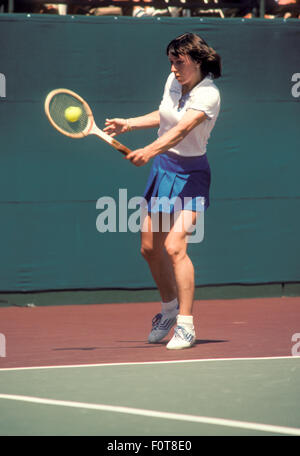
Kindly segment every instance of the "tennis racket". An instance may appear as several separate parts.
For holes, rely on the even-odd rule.
[[[97,136],[120,152],[124,155],[130,154],[131,150],[116,140],[111,137],[96,126],[91,109],[85,100],[73,91],[66,89],[55,89],[47,95],[44,106],[46,115],[52,126],[61,133],[72,138],[82,138],[92,134]],[[81,115],[79,117],[77,121],[68,121],[66,117],[66,110],[71,107],[74,108],[80,108]]]

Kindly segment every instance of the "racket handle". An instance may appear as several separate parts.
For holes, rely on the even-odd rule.
[[[132,152],[131,150],[104,132],[100,129],[94,124],[91,129],[89,133],[89,134],[93,134],[97,136],[103,140],[116,149],[124,155],[127,155]]]
[[[131,150],[116,140],[114,139],[112,139],[111,145],[125,156],[132,152],[131,151]]]

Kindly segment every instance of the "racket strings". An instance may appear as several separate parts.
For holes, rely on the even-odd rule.
[[[86,112],[85,108],[82,102],[76,98],[69,94],[63,92],[54,95],[50,102],[49,107],[49,113],[54,123],[61,129],[70,134],[76,134],[80,133],[84,131],[88,125],[89,121],[89,117]],[[76,122],[70,122],[66,119],[65,114],[66,109],[72,106],[80,108],[82,110],[82,114]]]

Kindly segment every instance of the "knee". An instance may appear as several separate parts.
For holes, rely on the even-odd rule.
[[[144,259],[148,261],[155,260],[159,257],[159,252],[150,244],[142,243],[140,252]]]
[[[172,262],[174,263],[178,261],[184,257],[185,253],[185,249],[181,244],[171,240],[172,241],[168,241],[168,239],[165,243],[165,249]]]

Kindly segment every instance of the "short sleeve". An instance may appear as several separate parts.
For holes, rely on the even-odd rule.
[[[203,111],[209,119],[213,119],[217,117],[220,109],[220,97],[219,90],[215,87],[199,87],[193,94],[189,102],[188,109],[193,109]]]

